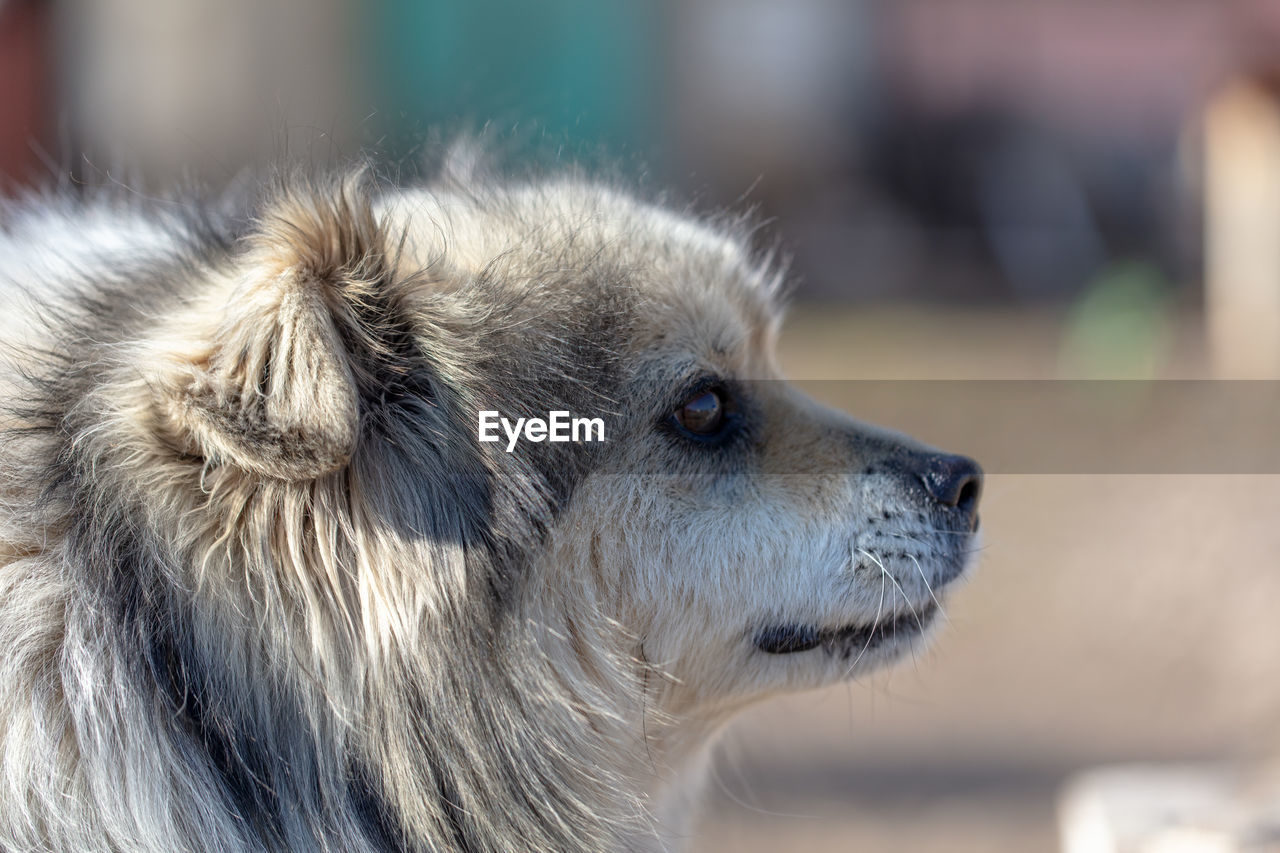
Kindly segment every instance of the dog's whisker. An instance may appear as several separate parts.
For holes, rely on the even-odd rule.
[[[913,555],[908,555],[914,564],[936,608],[946,621],[950,621],[941,603],[937,597],[918,559]]]
[[[919,629],[923,632],[924,626],[916,609],[911,603],[910,598],[894,576],[888,570],[880,558],[864,549],[859,548],[859,551],[873,561],[881,569],[882,575],[888,576],[890,581],[897,590],[897,594],[901,594],[903,600],[916,622]],[[896,607],[896,593],[895,595],[895,609]]]
[[[875,631],[878,629],[883,609],[885,589],[884,574],[882,573],[881,578],[880,597],[876,609],[876,614],[874,618],[871,630],[862,648],[851,664],[846,668],[845,673],[846,677],[854,670],[870,646],[875,635]]]
[[[930,527],[919,529],[920,533],[928,535],[957,536],[969,537],[973,535],[970,531],[964,531],[946,530]],[[888,535],[906,538],[915,538],[910,535],[897,531],[883,531]]]

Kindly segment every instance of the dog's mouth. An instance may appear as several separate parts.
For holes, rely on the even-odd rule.
[[[915,610],[910,610],[887,619],[881,618],[871,623],[829,628],[800,624],[783,624],[767,626],[754,633],[753,642],[758,650],[767,654],[782,655],[804,652],[820,647],[829,653],[846,658],[852,655],[861,655],[896,640],[907,639],[922,633],[928,628],[937,612],[937,606],[931,602]]]

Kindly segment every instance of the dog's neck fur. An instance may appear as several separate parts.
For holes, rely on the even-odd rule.
[[[432,371],[463,377],[480,362],[493,327],[532,328],[516,345],[528,363],[499,366],[485,391],[531,411],[564,408],[583,383],[566,382],[535,399],[542,375],[571,378],[586,371],[602,386],[615,385],[592,327],[537,326],[547,317],[578,316],[600,325],[618,321],[588,292],[534,303],[501,291],[457,294],[465,302],[438,324],[453,337],[406,367],[408,337],[398,312],[413,298],[425,312],[441,295],[424,276],[401,282],[358,187],[315,198],[291,195],[270,210],[248,262],[221,246],[210,258],[187,258],[178,245],[149,272],[120,274],[93,297],[121,315],[101,318],[94,302],[53,320],[47,357],[15,384],[0,472],[7,513],[0,523],[0,641],[17,651],[4,668],[13,686],[0,699],[14,707],[48,697],[42,736],[21,744],[4,768],[8,785],[40,783],[19,814],[0,815],[0,837],[18,849],[261,850],[441,850],[487,853],[521,847],[570,853],[668,850],[683,847],[708,747],[723,717],[703,717],[676,704],[668,677],[629,631],[608,586],[626,569],[548,547],[585,462],[553,456],[545,445],[522,456],[479,450],[451,386]],[[43,601],[39,655],[26,631],[30,603]],[[564,351],[539,352],[539,341],[558,340]]]

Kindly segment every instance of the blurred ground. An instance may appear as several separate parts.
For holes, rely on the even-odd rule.
[[[863,683],[771,701],[742,717],[723,740],[702,823],[691,847],[701,853],[795,850],[1027,853],[1057,849],[1054,801],[1059,785],[1074,770],[1099,762],[1215,757],[1256,757],[1280,745],[1280,633],[1272,614],[1280,595],[1279,476],[997,474],[989,477],[983,502],[984,550],[978,572],[948,603],[949,622],[933,649]],[[803,378],[1043,378],[1058,374],[1059,325],[1052,316],[935,311],[797,312],[783,334],[782,361],[790,376]],[[1178,379],[1203,375],[1196,322],[1184,321],[1164,374]],[[817,386],[834,397],[857,384],[822,383]],[[856,399],[829,400],[857,414]]]

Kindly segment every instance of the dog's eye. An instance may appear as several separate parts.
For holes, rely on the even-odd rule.
[[[675,412],[675,419],[683,429],[697,436],[713,436],[722,429],[725,419],[725,406],[720,390],[707,390],[696,394]]]

